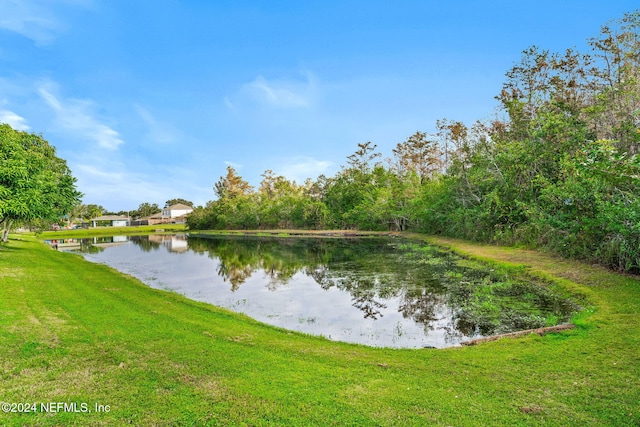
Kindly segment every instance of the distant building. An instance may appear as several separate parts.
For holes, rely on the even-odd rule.
[[[132,222],[132,225],[151,225],[175,223],[180,224],[185,223],[187,215],[193,211],[193,207],[183,204],[177,204],[164,208],[161,212],[145,217],[140,218]]]
[[[135,226],[146,225],[151,225],[162,224],[163,222],[162,214],[163,213],[159,212],[150,216],[142,217],[132,221],[131,225]]]
[[[163,223],[185,223],[187,215],[193,212],[193,208],[190,206],[182,204],[177,204],[170,206],[163,209],[161,214],[162,214]]]
[[[97,227],[99,222],[101,226],[102,225],[117,227],[128,226],[130,225],[130,218],[126,216],[110,215],[105,216],[101,216],[91,219],[92,227]]]

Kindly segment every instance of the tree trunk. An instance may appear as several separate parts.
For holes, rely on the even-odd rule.
[[[0,220],[0,224],[4,223],[4,227],[2,230],[1,239],[0,237],[0,242],[4,243],[8,241],[8,236],[10,231],[11,223],[12,221],[5,218],[1,222]]]

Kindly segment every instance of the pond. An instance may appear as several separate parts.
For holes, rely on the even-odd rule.
[[[56,242],[59,249],[79,252],[89,261],[106,264],[135,277],[152,287],[177,292],[187,297],[246,314],[255,319],[272,325],[325,337],[329,339],[380,347],[410,348],[454,346],[465,340],[501,333],[553,325],[567,321],[577,306],[546,287],[526,280],[518,280],[508,275],[434,247],[400,239],[384,238],[329,238],[212,236],[205,238],[182,235],[149,235],[142,236],[60,240]]]

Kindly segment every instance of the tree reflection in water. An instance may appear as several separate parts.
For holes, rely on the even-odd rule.
[[[261,273],[268,277],[268,288],[273,291],[288,284],[296,274],[300,273],[312,278],[324,290],[335,288],[350,293],[353,306],[360,310],[366,319],[380,319],[392,298],[399,301],[398,309],[404,318],[410,318],[428,330],[443,329],[448,341],[457,342],[461,337],[504,332],[514,328],[539,327],[549,313],[549,305],[553,308],[551,315],[566,320],[575,307],[550,294],[538,286],[524,286],[522,295],[510,295],[518,304],[512,304],[509,299],[500,300],[506,314],[497,315],[494,311],[501,310],[501,306],[490,306],[502,296],[499,286],[512,280],[486,267],[476,266],[452,254],[433,247],[384,238],[314,238],[235,237],[189,238],[189,249],[218,260],[218,274],[231,284],[231,288],[234,292],[254,274]],[[539,292],[541,297],[533,299],[545,306],[523,305],[519,297]],[[522,310],[516,314],[511,313],[510,305],[520,305]],[[488,299],[481,300],[482,294],[497,289]]]
[[[65,247],[74,246],[95,262],[104,262],[138,278],[155,287],[174,290],[192,298],[240,311],[265,322],[341,340],[377,345],[412,346],[428,343],[440,346],[455,345],[464,339],[566,322],[576,307],[550,289],[507,271],[501,272],[434,247],[402,239],[380,238],[295,238],[223,236],[200,238],[166,234],[162,235],[84,239],[80,242],[62,242]]]

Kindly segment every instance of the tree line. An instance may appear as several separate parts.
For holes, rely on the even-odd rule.
[[[489,242],[547,248],[565,256],[596,261],[615,269],[638,273],[640,268],[640,13],[636,10],[602,27],[598,35],[589,40],[590,52],[582,53],[572,49],[556,53],[533,46],[523,51],[521,59],[508,71],[501,91],[496,97],[501,107],[502,117],[470,125],[454,120],[438,120],[435,133],[417,132],[398,144],[386,160],[372,142],[360,143],[338,173],[299,184],[266,170],[258,188],[253,188],[231,166],[213,187],[217,198],[196,209],[187,220],[192,229],[335,228],[382,230],[413,230]]]

